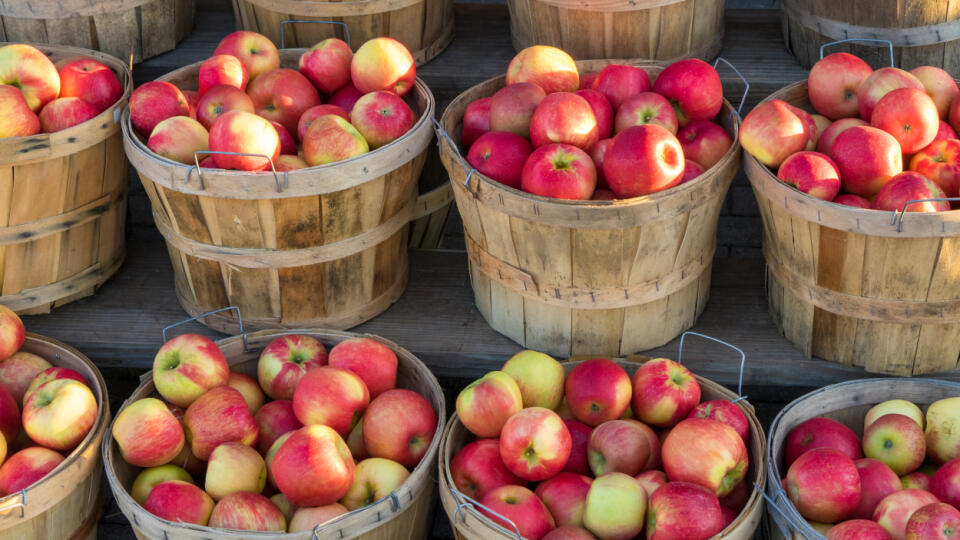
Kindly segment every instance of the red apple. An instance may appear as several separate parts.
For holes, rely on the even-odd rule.
[[[960,538],[960,511],[948,504],[942,503],[932,503],[916,510],[909,518],[905,531],[905,540],[948,540]]]
[[[515,189],[520,189],[522,170],[527,159],[533,151],[532,145],[524,138],[514,133],[492,131],[481,134],[471,146],[467,156],[468,163],[480,173]]]
[[[270,161],[279,157],[280,143],[278,134],[269,121],[257,115],[245,111],[233,110],[222,115],[215,120],[209,131],[209,142],[210,150],[215,151],[246,153],[268,156],[271,160],[262,157],[213,154],[214,162],[219,168],[252,171],[260,171],[270,168]]]
[[[490,104],[490,130],[495,131],[508,131],[524,137],[530,137],[530,123],[535,110],[546,94],[542,88],[532,83],[516,83],[499,90],[492,96]]]
[[[857,91],[857,97],[860,117],[864,120],[871,121],[874,109],[879,101],[889,92],[901,88],[912,88],[924,91],[923,85],[917,77],[901,69],[892,67],[885,67],[877,70],[864,79]]]
[[[792,155],[783,161],[777,172],[778,178],[786,184],[796,188],[800,191],[818,199],[830,201],[834,200],[840,190],[841,184],[840,175],[837,165],[827,156],[817,152],[803,151]]]
[[[590,532],[585,529],[580,527],[562,526],[552,530],[542,537],[542,540],[595,540],[595,537]]]
[[[701,393],[699,383],[688,369],[674,361],[664,358],[657,358],[644,363],[635,373],[632,380],[632,410],[639,420],[649,425],[657,427],[669,427],[687,417],[700,400]]]
[[[842,118],[833,122],[821,132],[818,141],[816,150],[820,153],[828,155],[832,154],[832,148],[837,136],[845,130],[855,126],[869,126],[868,123],[858,118]]]
[[[830,528],[825,534],[826,540],[892,540],[891,536],[885,529],[875,522],[865,519],[855,519],[842,522]]]
[[[371,401],[363,417],[364,426],[363,433],[364,446],[371,456],[385,458],[398,462],[408,468],[414,468],[426,453],[435,435],[438,420],[436,412],[427,400],[412,390],[396,388],[385,391]]]
[[[922,507],[940,502],[934,495],[926,491],[911,489],[905,489],[890,494],[879,502],[874,512],[873,521],[877,522],[896,540],[904,540],[908,522],[913,513]]]
[[[646,537],[650,540],[706,540],[713,537],[723,529],[723,521],[721,508],[716,496],[707,489],[699,485],[685,482],[671,482],[662,488],[657,490],[650,496],[647,523]]]
[[[214,508],[214,501],[200,488],[191,483],[179,480],[169,480],[157,484],[150,492],[143,506],[145,510],[162,519],[177,522],[206,526]]]
[[[38,49],[28,44],[20,43],[15,43],[0,47],[0,85],[9,85],[19,89],[22,93],[30,109],[35,112],[39,112],[47,103],[57,98],[61,89],[61,81],[55,65],[45,54]]]
[[[190,108],[185,96],[178,88],[169,82],[159,81],[152,81],[144,84],[133,91],[129,100],[130,120],[137,132],[144,136],[149,136],[155,126],[163,120],[175,116],[189,116]]]
[[[202,152],[209,149],[209,135],[207,129],[196,120],[185,116],[176,116],[164,120],[155,127],[147,142],[148,148],[156,154],[176,162],[193,165],[196,161],[196,152]]]
[[[580,74],[580,90],[587,89],[593,89],[593,83],[596,78],[599,74],[599,72],[589,72]]]
[[[350,115],[341,108],[335,105],[324,104],[312,107],[304,112],[299,119],[297,126],[297,134],[299,139],[303,140],[307,130],[312,123],[317,119],[325,115],[332,114],[340,117],[347,121],[350,121]]]
[[[350,113],[354,105],[358,99],[364,95],[351,83],[348,84],[333,94],[328,101],[328,104],[338,106],[348,113]]]
[[[708,121],[693,121],[679,131],[677,135],[686,159],[696,162],[704,169],[708,169],[720,161],[726,154],[733,143],[731,136],[718,124]]]
[[[522,410],[510,417],[504,425],[500,435],[500,455],[506,467],[517,476],[529,481],[539,481],[552,477],[563,469],[569,457],[571,448],[571,437],[561,418],[553,411],[540,407],[531,407]]]
[[[938,67],[927,65],[914,68],[910,71],[922,84],[926,93],[932,98],[936,105],[940,119],[947,119],[950,107],[953,101],[960,93],[960,89],[950,74]]]
[[[590,477],[572,473],[562,472],[540,483],[536,488],[535,493],[547,507],[558,526],[571,526],[582,527],[586,500],[592,481]]]
[[[215,528],[238,530],[277,532],[286,533],[286,520],[279,508],[266,497],[257,493],[245,491],[228,494],[216,504],[209,518],[209,526]]]
[[[21,418],[19,405],[13,397],[5,387],[0,386],[0,436],[5,442],[4,449],[11,448],[19,433],[20,429],[20,422]]]
[[[321,41],[302,54],[299,59],[298,68],[320,91],[326,94],[331,94],[350,83],[350,70],[353,57],[353,53],[348,44],[342,40],[335,38],[329,38]]]
[[[954,139],[936,140],[921,150],[912,157],[908,168],[936,182],[948,197],[956,197],[960,188],[960,140]]]
[[[793,429],[788,435],[785,445],[784,462],[788,467],[802,454],[815,449],[826,448],[831,448],[839,451],[854,461],[863,457],[860,441],[856,434],[848,427],[832,419],[817,417],[806,420]]]
[[[658,470],[649,470],[638,474],[635,478],[644,488],[648,496],[652,495],[654,491],[668,483],[668,479],[665,472]]]
[[[117,102],[123,93],[123,88],[114,72],[104,64],[90,58],[79,58],[66,63],[59,69],[60,81],[60,91],[59,98],[78,97],[95,107],[98,112],[102,112]]]
[[[280,123],[292,134],[297,132],[297,123],[302,115],[307,109],[320,104],[320,98],[316,89],[310,81],[296,70],[284,68],[279,68],[266,72],[251,80],[247,88],[247,93],[252,101],[257,114],[262,117]]]
[[[208,391],[191,403],[183,417],[184,433],[194,455],[203,460],[207,460],[214,449],[222,443],[236,441],[251,446],[256,442],[259,432],[258,425],[239,391],[227,386],[221,386]]]
[[[869,126],[855,126],[845,130],[836,137],[830,156],[840,169],[842,185],[845,191],[868,198],[873,197],[895,175],[903,171],[902,153],[899,144],[894,137],[882,130]]]
[[[855,510],[859,502],[861,491],[860,477],[854,462],[846,454],[831,448],[817,448],[804,453],[790,465],[785,482],[785,488],[788,497],[803,517],[819,522],[832,523],[843,520]]]
[[[184,446],[184,433],[180,423],[161,400],[153,398],[144,398],[134,402],[119,412],[112,425],[112,435],[117,443],[124,461],[138,467],[154,467],[168,463],[178,455]]]
[[[280,155],[274,163],[275,167],[279,172],[282,166],[283,156],[300,158],[297,155],[299,151],[297,144],[287,129],[282,125],[272,120],[270,124],[274,127],[277,132],[280,144]],[[302,167],[293,167],[296,168],[304,168],[307,166],[304,161]],[[288,167],[292,162],[287,162]],[[293,170],[292,168],[286,170]]]
[[[265,454],[276,440],[285,433],[299,429],[302,425],[295,415],[292,400],[279,399],[265,404],[253,415],[259,427],[259,436],[257,447],[261,454]]]
[[[934,141],[950,139],[958,139],[958,136],[955,130],[946,122],[942,120],[939,122],[939,126],[937,134],[934,139]]]
[[[913,154],[931,143],[939,130],[939,119],[936,104],[922,89],[910,88],[900,88],[891,91],[878,101],[871,115],[871,125],[884,130],[894,136],[904,154]]]
[[[198,76],[199,81],[198,96],[202,98],[210,89],[219,85],[226,85],[245,91],[249,78],[246,66],[235,56],[228,54],[219,54],[211,57],[201,63]]]
[[[343,497],[352,485],[355,468],[355,463],[343,439],[331,428],[321,425],[309,425],[288,434],[270,461],[271,474],[281,492],[292,502],[300,506],[320,506],[332,503]]]
[[[659,448],[659,440],[654,443],[649,437],[657,438],[655,434],[641,423],[635,420],[612,420],[599,425],[592,431],[588,444],[588,461],[594,476],[601,476],[610,472],[619,472],[634,476],[647,468],[655,449],[654,444]]]
[[[949,111],[947,120],[950,126],[956,131],[960,128],[960,100],[955,99],[952,103]]]
[[[259,75],[268,71],[279,68],[279,54],[273,43],[266,37],[255,32],[247,31],[236,31],[223,38],[213,53],[214,56],[223,54],[233,56],[240,60],[246,68],[250,82],[254,81]]]
[[[668,100],[655,92],[642,92],[631,97],[624,101],[617,110],[614,131],[619,133],[629,127],[650,124],[656,124],[676,135],[678,125],[675,111]]]
[[[828,55],[814,64],[808,77],[808,94],[812,105],[817,112],[833,120],[859,115],[858,88],[873,73],[873,69],[860,58],[848,53],[840,52]]]
[[[49,362],[37,355],[24,351],[18,351],[8,358],[0,362],[0,385],[8,391],[18,404],[22,404],[27,390],[35,377],[52,366]],[[13,332],[17,331],[14,327]]]
[[[417,117],[409,106],[397,95],[387,91],[379,91],[366,94],[356,102],[350,114],[350,121],[367,141],[371,149],[379,148],[401,137],[411,129],[417,120]]]
[[[243,373],[231,372],[228,381],[229,386],[239,391],[250,409],[251,413],[255,414],[263,405],[265,401],[265,396],[258,384],[257,380],[250,376]]]
[[[930,492],[934,495],[941,501],[960,508],[960,458],[956,458],[944,464],[934,473],[930,479]]]
[[[545,97],[535,109],[530,122],[530,138],[534,147],[540,147],[551,143],[568,144],[584,149],[588,149],[599,140],[599,134],[597,121],[589,102],[585,99],[575,94],[567,92],[556,92]]]
[[[309,369],[322,366],[327,364],[328,354],[322,343],[308,335],[297,334],[277,337],[270,342],[260,355],[257,367],[258,378],[261,386],[267,395],[274,399],[291,399],[295,389],[300,380]]]
[[[574,93],[587,101],[592,109],[597,124],[598,138],[601,140],[611,137],[613,129],[614,115],[615,112],[607,98],[597,91],[592,89],[581,89]]]
[[[603,358],[595,358],[577,364],[567,376],[565,383],[565,394],[567,403],[574,417],[581,422],[592,427],[620,417],[630,404],[632,389],[629,377],[624,369],[609,359]]]
[[[344,340],[331,349],[328,361],[330,366],[346,369],[353,372],[363,380],[369,390],[371,399],[396,386],[397,369],[398,361],[395,353],[388,347],[380,342],[373,339],[361,337]]]
[[[915,212],[939,212],[951,210],[950,203],[946,201],[930,201],[910,204],[904,208],[909,201],[942,198],[947,196],[937,183],[918,173],[911,171],[907,171],[896,175],[881,189],[874,199],[872,208],[879,210]]]
[[[590,156],[578,147],[566,144],[549,144],[535,149],[527,159],[521,173],[521,189],[529,193],[546,197],[574,200],[587,200],[591,197],[596,186],[596,170]]]
[[[246,93],[236,87],[227,85],[219,85],[209,89],[199,101],[197,105],[197,119],[202,126],[209,130],[216,119],[227,112],[234,110],[244,111],[248,113],[255,113],[254,103]]]
[[[648,74],[641,68],[629,65],[611,64],[604,67],[596,76],[592,88],[606,97],[615,112],[619,110],[620,106],[630,98],[634,96],[651,90],[651,84]]]
[[[615,136],[613,144],[604,157],[604,173],[610,188],[619,198],[630,198],[660,191],[674,186],[682,179],[684,164],[684,156],[679,142],[672,133],[658,125],[647,125],[629,127]]]
[[[499,437],[503,426],[508,419],[522,409],[522,398],[518,385],[510,375],[501,371],[493,371],[474,381],[461,391],[456,400],[456,411],[460,420],[468,430],[478,437]]]
[[[603,172],[603,164],[606,153],[613,144],[613,138],[599,140],[589,151],[591,157],[594,162],[597,174],[597,190],[602,190],[609,191],[605,176]]]
[[[718,496],[723,496],[729,493],[746,475],[749,459],[744,442],[733,428],[717,420],[702,418],[693,418],[683,420],[673,428],[664,441],[662,451],[664,470],[671,482],[679,481],[696,483],[705,487]]]
[[[498,439],[479,439],[463,447],[453,458],[450,463],[450,473],[457,489],[474,500],[481,500],[489,491],[504,485],[518,485],[525,486],[526,482],[514,474],[504,465],[500,455]]]
[[[485,133],[491,131],[491,107],[492,97],[487,97],[476,100],[470,103],[465,110],[464,116],[462,121],[461,136],[461,142],[464,148],[469,150],[477,139]]]
[[[311,166],[316,166],[352,158],[367,153],[370,149],[367,141],[353,125],[337,115],[325,115],[312,122],[305,135],[303,143],[303,154],[306,162]]]
[[[804,149],[810,151],[815,149],[817,144],[819,129],[814,116],[804,110],[794,106],[790,105],[791,110],[802,120],[805,125],[805,130],[808,137],[807,143]]]
[[[849,516],[854,519],[871,519],[878,503],[889,494],[904,489],[900,479],[884,462],[870,458],[862,458],[855,461],[855,465],[860,476],[861,490],[860,500],[855,510]]]
[[[571,452],[567,462],[562,471],[585,475],[590,474],[591,472],[588,461],[588,444],[592,430],[589,426],[570,418],[565,418],[564,422],[571,436]]]
[[[711,418],[722,422],[732,427],[746,444],[749,440],[750,426],[748,419],[742,409],[736,404],[728,400],[721,399],[701,402],[689,412],[687,418]]]
[[[555,47],[540,45],[535,45],[522,50],[512,59],[507,68],[506,75],[506,82],[508,86],[525,82],[533,83],[540,87],[548,94],[556,92],[573,92],[579,89],[580,84],[578,70],[575,62],[571,56],[562,50]]]
[[[184,96],[187,100],[188,105],[189,109],[189,118],[196,120],[197,118],[197,111],[199,104],[199,95],[197,91],[181,90]]]
[[[0,304],[0,362],[9,358],[20,349],[25,339],[25,329],[21,319],[16,313],[4,305]],[[0,93],[2,93],[2,86],[0,86]],[[2,385],[2,378],[0,378],[0,385]]]
[[[844,193],[837,196],[832,202],[857,208],[868,209],[872,208],[872,203],[867,199],[856,195]]]
[[[778,99],[760,103],[750,111],[741,123],[739,138],[742,147],[762,163],[770,167],[778,167],[788,156],[805,149],[810,138],[804,121],[788,103]]]
[[[714,68],[702,60],[691,58],[675,62],[666,67],[657,78],[653,85],[653,91],[662,95],[672,103],[675,109],[679,125],[684,126],[695,120],[712,120],[719,112],[722,106],[723,96],[720,77]]]
[[[495,515],[482,509],[480,511],[495,523],[509,531],[517,530],[523,538],[531,540],[538,540],[555,527],[555,522],[549,511],[540,499],[531,491],[525,487],[512,485],[504,485],[487,493],[480,502],[483,508],[488,508],[499,515]]]
[[[297,385],[292,399],[295,413],[299,421],[305,425],[322,424],[332,428],[343,437],[347,436],[370,402],[369,392],[362,379],[349,370],[325,366],[311,368],[302,377]]]
[[[100,112],[92,105],[77,97],[66,97],[55,99],[47,103],[40,112],[39,119],[42,133],[51,133],[63,130],[85,122],[97,116]]]
[[[13,86],[0,85],[0,108],[5,112],[0,117],[0,138],[30,136],[40,132],[41,126],[39,118],[29,107],[21,91]]]
[[[721,507],[732,510],[736,513],[735,517],[741,512],[746,505],[754,488],[747,480],[738,482],[731,492],[719,499]]]

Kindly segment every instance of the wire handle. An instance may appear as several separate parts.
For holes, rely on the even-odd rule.
[[[247,335],[243,328],[243,322],[240,309],[236,306],[229,306],[220,309],[209,311],[169,325],[162,329],[161,334],[163,343],[167,342],[166,334],[170,329],[208,316],[226,311],[236,311],[237,319],[240,333],[242,337],[243,344],[245,352],[248,348]]]
[[[345,519],[350,516],[362,511],[368,508],[365,506],[340,515],[326,522],[317,525],[312,529],[311,540],[322,540],[321,527],[325,527]],[[399,495],[392,490],[390,494],[372,503],[369,506],[377,504],[386,499],[390,499],[392,511],[396,514],[400,509]],[[379,514],[377,521],[380,521]],[[340,531],[342,536],[342,531]]]
[[[474,168],[470,167],[469,163],[461,155],[456,144],[441,124],[434,117],[432,119],[437,137],[437,142],[438,150],[442,150],[443,140],[446,140],[454,154],[460,163],[464,170],[466,178],[463,184],[465,188],[471,191],[470,181],[474,173],[479,172]]]
[[[285,26],[288,24],[300,23],[313,24],[330,24],[343,26],[345,40],[348,46],[351,46],[351,42],[350,38],[349,29],[346,23],[341,21],[323,20],[308,20],[294,19],[292,20],[285,20],[281,22],[280,31],[280,48],[285,50]]]
[[[776,495],[772,497],[766,493],[754,482],[754,487],[756,488],[767,503],[768,508],[773,509],[775,513],[785,520],[788,525],[802,532],[806,523],[801,524],[797,522],[795,518],[778,506],[778,502],[782,497],[787,503],[791,504],[787,498],[785,492],[778,487]],[[782,535],[786,538],[792,537],[789,531],[785,531],[778,521],[773,519]],[[817,536],[822,538],[822,534]]]
[[[205,190],[205,184],[203,178],[203,173],[200,164],[199,154],[210,155],[216,154],[221,155],[246,156],[253,157],[260,157],[269,161],[271,170],[274,177],[278,193],[282,193],[283,188],[289,188],[289,180],[288,171],[283,171],[284,182],[282,186],[273,160],[269,155],[255,153],[237,152],[204,150],[194,152],[194,156],[195,164],[188,169],[184,182],[184,184],[188,184],[194,170],[196,170],[198,175],[201,190]]]
[[[721,61],[734,71],[739,78],[744,82],[745,88],[739,104],[736,110],[736,115],[740,118],[742,109],[745,103],[745,101],[749,92],[750,86],[749,82],[741,72],[729,61],[722,57],[717,57],[713,66],[715,70]]]
[[[889,40],[884,39],[862,38],[848,38],[826,43],[820,47],[820,59],[823,59],[825,48],[838,44],[850,42],[866,42],[884,44],[888,45],[890,60],[890,67],[894,67],[895,63],[894,56],[894,50],[892,42]]]
[[[738,401],[742,400],[747,398],[742,393],[742,386],[746,355],[743,350],[727,342],[711,336],[691,331],[686,331],[681,334],[679,346],[677,362],[682,364],[682,357],[685,338],[689,335],[699,337],[721,344],[734,350],[741,355],[738,385]]]
[[[16,508],[20,508],[20,514],[19,518],[23,519],[25,515],[25,507],[27,503],[27,497],[26,488],[23,488],[20,492],[21,500],[15,503],[13,503],[0,509],[0,515],[5,515],[11,510]]]
[[[902,232],[902,224],[904,216],[907,214],[906,208],[912,204],[926,202],[960,202],[960,197],[944,197],[942,198],[934,198],[910,200],[905,203],[904,204],[901,210],[893,210],[893,214],[891,222],[891,225],[897,224],[897,232]]]
[[[467,496],[455,488],[449,487],[455,499],[460,499],[454,513],[454,522],[461,521],[462,509],[468,507],[475,509],[479,508],[501,519],[505,522],[510,524],[517,540],[524,540],[517,526],[513,521],[475,500]]]

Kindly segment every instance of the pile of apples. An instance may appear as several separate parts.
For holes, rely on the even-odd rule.
[[[134,129],[146,139],[149,150],[176,162],[195,164],[194,153],[206,150],[255,154],[271,157],[277,171],[288,171],[326,164],[359,156],[400,138],[413,127],[418,117],[402,98],[415,86],[416,70],[412,55],[402,43],[386,36],[366,41],[354,54],[347,43],[335,38],[325,39],[301,55],[298,70],[281,68],[279,54],[272,42],[262,34],[240,30],[223,38],[211,57],[200,65],[197,91],[183,90],[168,82],[152,81],[138,87],[130,98],[130,117]],[[255,171],[270,169],[270,161],[261,157],[210,154],[199,163],[201,167]]]
[[[960,141],[955,130],[960,128],[960,88],[947,72],[935,66],[920,66],[908,72],[897,68],[885,67],[875,71],[862,59],[847,53],[834,53],[818,61],[811,70],[807,80],[810,103],[817,114],[812,114],[778,99],[762,103],[750,112],[740,127],[740,144],[764,165],[776,170],[780,181],[816,198],[858,208],[900,212],[908,201],[952,197],[957,197],[960,186]],[[905,211],[920,212],[950,211],[952,205],[945,200],[909,204]]]
[[[696,59],[681,60],[666,67],[653,83],[643,68],[612,63],[597,73],[579,73],[575,62],[567,53],[554,47],[538,45],[523,50],[510,61],[506,74],[506,86],[492,96],[469,103],[463,118],[461,140],[471,167],[492,179],[516,189],[546,197],[575,200],[606,200],[630,198],[661,191],[694,179],[721,160],[733,142],[728,133],[714,121],[723,104],[721,81],[713,66]]]
[[[683,366],[667,358],[652,359],[638,368],[632,379],[622,367],[609,359],[596,358],[577,364],[567,376],[561,363],[540,352],[522,351],[507,361],[500,371],[492,371],[463,389],[455,402],[459,420],[478,439],[464,446],[450,462],[450,473],[457,490],[482,504],[479,511],[511,532],[514,527],[487,510],[508,518],[524,538],[534,540],[632,539],[645,532],[647,540],[702,540],[718,534],[741,513],[753,489],[745,479],[750,464],[746,445],[750,435],[749,420],[737,404],[727,400],[701,401],[701,389],[695,377]]]
[[[358,337],[340,342],[328,352],[321,342],[308,335],[288,335],[275,338],[263,351],[257,363],[257,379],[243,373],[231,372],[221,350],[210,340],[194,333],[173,338],[160,348],[154,361],[153,380],[161,399],[150,397],[135,401],[117,415],[111,432],[126,463],[143,469],[132,483],[131,497],[150,513],[169,521],[236,530],[287,532],[309,531],[320,524],[383,499],[399,488],[426,454],[437,426],[437,413],[426,399],[411,390],[396,387],[398,359],[392,349],[373,339]]]
[[[946,540],[960,537],[960,434],[960,397],[953,397],[930,403],[925,415],[916,404],[903,400],[891,400],[875,405],[865,415],[862,441],[848,426],[831,419],[819,417],[806,420],[789,433],[784,446],[784,464],[788,469],[782,485],[798,512],[830,540]]]
[[[25,339],[24,325],[15,312],[0,304],[0,404],[0,497],[16,493],[38,482],[60,464],[68,453],[81,443],[95,424],[99,409],[96,398],[82,374],[69,368],[54,366],[38,355],[19,350]]]
[[[41,133],[57,132],[85,122],[97,116],[118,101],[123,94],[123,88],[116,75],[109,67],[93,59],[84,57],[67,59],[58,67],[42,52],[29,44],[10,44],[0,48],[0,109],[3,113],[0,117],[0,138],[29,136]]]

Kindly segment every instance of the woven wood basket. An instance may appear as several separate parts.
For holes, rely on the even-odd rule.
[[[772,171],[744,152],[744,166],[759,205],[764,225],[763,249],[767,265],[767,292],[771,315],[785,337],[806,354],[841,364],[864,367],[867,371],[898,375],[913,375],[956,369],[960,355],[960,284],[954,272],[960,258],[960,212],[920,213],[899,213],[857,209],[812,198],[780,182]],[[766,99],[782,99],[811,111],[805,80],[778,91]]]
[[[132,78],[128,67],[116,58],[94,51],[70,47],[37,45],[55,63],[81,56],[96,59],[114,70],[124,87],[124,94],[113,106],[89,121],[56,133],[0,139],[0,302],[21,314],[47,313],[53,308],[89,295],[117,271],[123,260],[125,249],[124,227],[128,192],[128,165],[123,151],[121,130],[116,121],[132,90]]]
[[[439,465],[439,491],[441,503],[454,529],[457,540],[517,539],[516,533],[497,524],[482,514],[472,505],[451,488],[455,486],[450,469],[450,462],[456,453],[475,438],[463,425],[454,413],[449,421],[441,443]],[[764,514],[764,500],[761,493],[766,483],[766,437],[752,405],[745,399],[736,403],[746,415],[750,425],[750,440],[748,446],[750,465],[746,480],[760,488],[752,490],[746,506],[734,522],[713,538],[728,540],[752,540]],[[701,388],[702,400],[724,399],[733,400],[738,397],[735,393],[716,383],[696,375]],[[631,376],[648,357],[634,355],[618,361]],[[568,373],[579,361],[569,361],[563,364]]]
[[[82,442],[66,456],[64,461],[46,476],[21,492],[0,498],[0,538],[23,540],[46,540],[50,539],[97,540],[97,523],[102,511],[100,446],[110,420],[109,403],[105,381],[93,363],[77,350],[55,340],[29,333],[21,350],[41,356],[53,365],[67,367],[81,373],[85,378],[100,405],[95,422]]]
[[[801,540],[822,538],[821,534],[815,531],[799,513],[789,500],[779,481],[788,473],[782,462],[786,439],[790,432],[802,422],[814,417],[826,417],[840,422],[851,428],[858,436],[862,438],[864,415],[874,404],[893,399],[903,399],[914,403],[922,408],[939,399],[960,396],[960,383],[928,379],[883,378],[849,381],[825,387],[800,397],[784,407],[771,424],[767,449],[768,482],[766,491],[773,502],[768,513],[769,526],[768,530],[771,540]]]
[[[0,41],[19,41],[72,46],[98,50],[127,61],[138,62],[173,49],[192,31],[195,8],[193,0],[0,0]]]
[[[387,497],[368,506],[351,512],[309,532],[285,534],[235,531],[172,522],[157,517],[143,509],[128,493],[140,469],[125,463],[112,436],[102,442],[107,480],[121,510],[130,522],[139,540],[210,540],[312,540],[318,538],[373,540],[420,540],[428,538],[431,522],[430,506],[434,490],[433,478],[442,434],[445,426],[445,399],[439,383],[427,367],[411,353],[391,342],[377,336],[363,335],[383,343],[396,353],[399,361],[397,387],[414,390],[428,400],[437,412],[438,423],[434,438],[424,457],[401,487],[395,493],[397,498]],[[256,377],[256,367],[261,350],[276,337],[293,333],[311,335],[329,348],[340,342],[361,335],[347,332],[320,330],[293,330],[284,332],[264,331],[227,338],[217,342],[232,369]],[[151,373],[147,372],[141,377],[142,383],[121,407],[121,411],[132,401],[157,395]]]
[[[469,102],[491,95],[504,86],[504,76],[481,83],[458,96],[447,108],[440,123],[450,137],[441,146],[441,158],[450,178],[463,224],[476,305],[491,327],[525,347],[562,357],[585,353],[622,356],[662,345],[693,325],[707,303],[719,212],[731,182],[739,167],[739,144],[735,142],[720,162],[695,180],[656,194],[620,201],[568,201],[532,195],[501,184],[481,174],[473,173],[465,187],[469,167],[452,143],[459,143],[463,114]],[[737,142],[739,119],[727,101],[719,116],[725,128]],[[579,61],[580,71],[598,71],[612,60]],[[653,78],[663,69],[658,65],[642,65]]]
[[[513,47],[518,51],[536,44],[551,45],[563,49],[576,59],[613,58],[630,58],[663,61],[692,57],[708,60],[716,58],[722,47],[724,32],[724,0],[508,0]]]
[[[419,80],[406,99],[420,118],[410,132],[394,142],[362,156],[332,164],[280,174],[204,169],[200,175],[194,167],[164,159],[150,151],[131,129],[128,112],[123,118],[124,146],[151,200],[155,223],[166,240],[174,270],[177,294],[183,308],[193,316],[230,305],[239,306],[248,329],[318,327],[343,329],[355,326],[383,312],[401,296],[407,281],[408,223],[415,212],[417,183],[432,134],[431,125],[435,104],[429,89]],[[199,62],[160,78],[185,89],[195,88]],[[238,328],[233,314],[217,314],[204,320],[208,327],[234,334]],[[281,50],[281,64],[295,67],[302,49]]]
[[[454,38],[454,19],[453,0],[355,0],[344,2],[320,0],[233,0],[234,12],[239,27],[266,35],[278,46],[309,48],[325,38],[336,37],[347,40],[355,50],[367,40],[383,36],[391,37],[403,43],[411,52],[417,65],[428,62],[442,52]],[[304,24],[303,21],[335,21],[342,24]],[[283,21],[298,21],[284,25]]]

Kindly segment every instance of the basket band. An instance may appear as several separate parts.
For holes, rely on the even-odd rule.
[[[0,0],[0,16],[29,19],[61,19],[73,17],[83,17],[99,15],[133,9],[152,0],[59,0],[55,1],[35,0]]]
[[[942,324],[960,322],[960,299],[941,301],[919,301],[872,298],[841,292],[819,286],[811,283],[780,262],[765,242],[764,251],[768,274],[798,299],[811,303],[818,308],[833,314],[851,318],[898,324]]]
[[[890,41],[895,47],[911,47],[933,45],[960,39],[960,19],[925,26],[888,28],[861,26],[826,18],[802,11],[794,6],[791,2],[785,1],[783,7],[784,13],[789,17],[797,21],[800,25],[815,31],[833,40],[852,39],[873,39]]]
[[[690,9],[693,10],[694,3],[689,0],[532,0],[533,3],[541,3],[564,9],[583,11],[606,12],[624,12],[646,10],[665,7],[675,4],[686,2],[690,3]]]
[[[492,255],[465,233],[468,256],[474,267],[502,286],[523,296],[534,299],[549,305],[578,309],[614,309],[630,307],[662,299],[689,285],[711,268],[716,242],[715,237],[706,249],[701,252],[699,257],[670,273],[653,280],[645,281],[626,287],[587,288],[568,285],[538,284],[530,274]]]
[[[300,0],[245,0],[238,2],[255,5],[271,12],[302,17],[311,17],[323,19],[333,17],[338,17],[379,14],[394,11],[408,7],[422,4],[425,0],[366,0],[339,2]]]
[[[452,187],[449,182],[444,182],[443,184],[419,196],[416,201],[416,205],[412,219],[419,219],[427,216],[450,205],[454,198]]]
[[[121,252],[115,260],[110,262],[106,269],[98,262],[70,277],[45,285],[23,290],[15,294],[0,296],[0,303],[15,311],[21,311],[57,301],[62,298],[80,293],[88,289],[99,286],[117,271],[123,262],[123,253]]]
[[[15,244],[36,240],[43,237],[71,229],[100,217],[124,202],[126,195],[126,184],[120,188],[91,202],[65,213],[52,216],[13,226],[0,228],[0,246]]]

